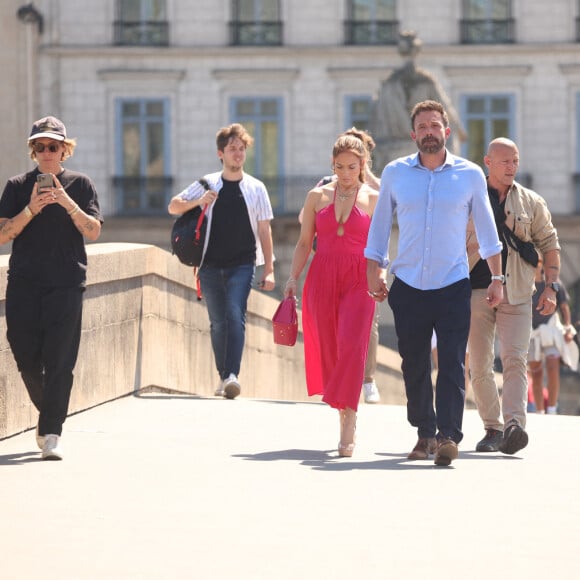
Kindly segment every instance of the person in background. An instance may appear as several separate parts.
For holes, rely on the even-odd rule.
[[[30,157],[37,165],[36,169],[9,179],[0,200],[0,243],[13,242],[9,265],[6,299],[7,338],[30,399],[40,414],[35,435],[44,460],[62,460],[63,451],[60,439],[67,414],[73,383],[73,373],[80,347],[83,297],[86,284],[87,257],[84,240],[96,241],[100,235],[103,221],[94,184],[87,175],[63,168],[62,163],[73,155],[77,141],[67,137],[65,125],[57,118],[49,116],[34,122],[28,141]],[[48,186],[39,188],[36,180],[40,174],[48,175]]]
[[[378,305],[375,305],[375,312],[372,323],[365,365],[362,389],[365,403],[370,404],[375,404],[380,402],[380,395],[375,378],[377,367],[377,354],[379,342],[379,324],[380,318]]]
[[[532,380],[532,387],[536,413],[556,414],[560,387],[560,366],[562,359],[575,371],[578,366],[578,355],[570,356],[567,345],[573,345],[574,338],[576,331],[571,322],[571,314],[568,302],[568,294],[565,287],[560,281],[555,284],[557,308],[562,316],[561,322],[556,311],[551,315],[542,315],[538,308],[539,297],[543,294],[545,287],[543,261],[540,257],[536,270],[535,283],[536,291],[532,298],[532,329],[530,347],[528,354],[528,364]],[[548,399],[548,404],[544,409],[544,374],[543,370],[544,364],[546,368]]]
[[[255,267],[263,265],[262,278],[258,285],[262,290],[271,291],[275,287],[273,242],[270,222],[274,216],[265,184],[243,171],[247,148],[253,144],[253,139],[242,124],[234,123],[219,130],[216,135],[217,155],[223,166],[221,171],[203,176],[210,188],[207,192],[199,181],[195,181],[180,193],[173,197],[168,207],[169,214],[179,215],[199,205],[210,205],[207,212],[208,224],[202,262],[197,273],[208,310],[211,340],[219,381],[215,394],[230,399],[237,397],[241,391],[241,386],[238,378],[244,346],[247,303],[255,273]]]
[[[503,298],[500,254],[501,248],[487,194],[484,174],[477,165],[450,153],[445,146],[451,132],[446,111],[438,101],[427,100],[416,104],[411,113],[411,137],[419,148],[417,153],[391,161],[382,172],[379,198],[370,229],[365,253],[368,263],[367,273],[369,290],[376,301],[388,300],[393,311],[407,399],[408,421],[418,430],[418,441],[408,457],[412,460],[427,459],[433,452],[435,465],[448,466],[458,455],[458,444],[461,440],[465,393],[464,364],[469,329],[471,289],[465,248],[467,223],[471,215],[481,239],[481,255],[487,260],[494,276],[486,291],[489,308],[497,306]],[[389,291],[381,270],[388,266],[389,245],[395,212],[399,227],[398,253],[391,266],[394,281]],[[431,338],[435,329],[438,341],[438,368],[434,409],[431,373]]]
[[[535,290],[534,280],[537,255],[536,248],[544,255],[546,286],[538,298],[538,312],[544,315],[552,315],[556,308],[557,283],[560,266],[560,244],[545,201],[540,195],[515,181],[520,161],[519,150],[514,142],[505,138],[497,138],[490,142],[484,162],[488,172],[487,184],[489,200],[493,208],[497,230],[503,243],[502,263],[505,276],[502,281],[505,285],[504,298],[496,308],[489,309],[485,288],[492,276],[478,248],[478,235],[469,224],[467,246],[472,290],[471,307],[471,327],[469,342],[471,381],[476,404],[486,432],[484,438],[475,445],[478,452],[500,452],[511,455],[526,447],[529,435],[525,432],[528,382],[526,370],[532,319],[532,295]],[[503,375],[501,402],[494,371],[494,350],[496,331],[499,338]]]
[[[284,292],[284,297],[297,296],[297,283],[311,253],[313,241],[316,235],[317,246],[304,283],[302,313],[307,390],[309,395],[322,395],[322,400],[339,411],[340,437],[338,448],[338,456],[351,457],[354,451],[357,410],[361,391],[371,325],[376,306],[368,295],[363,251],[378,194],[364,182],[369,152],[362,140],[354,135],[341,135],[334,144],[332,154],[332,167],[337,179],[310,191],[305,201],[300,236],[295,249],[289,277]]]

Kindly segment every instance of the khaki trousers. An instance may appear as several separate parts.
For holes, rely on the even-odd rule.
[[[485,429],[503,430],[511,422],[516,422],[525,429],[527,400],[527,359],[531,330],[531,301],[516,305],[511,305],[505,301],[493,310],[487,305],[485,288],[472,291],[471,306],[471,322],[469,340],[469,349],[471,380],[476,404]],[[495,336],[496,332],[500,343],[500,353],[503,369],[503,383],[501,403],[493,369]]]

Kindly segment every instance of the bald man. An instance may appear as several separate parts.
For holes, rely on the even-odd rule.
[[[486,302],[486,291],[491,275],[486,262],[478,254],[479,247],[472,224],[468,225],[467,245],[472,290],[469,344],[471,378],[476,404],[486,432],[475,448],[479,452],[500,452],[512,455],[528,445],[528,435],[526,431],[527,383],[526,365],[531,331],[532,301],[537,254],[536,249],[544,255],[546,286],[539,299],[537,309],[541,314],[548,315],[555,311],[560,265],[560,245],[545,200],[538,194],[515,181],[520,159],[518,147],[513,141],[505,138],[491,140],[484,161],[487,171],[488,193],[495,217],[499,236],[503,244],[502,267],[505,276],[503,303],[492,309]],[[501,400],[493,371],[495,334],[500,340],[500,353],[503,369],[503,382]]]

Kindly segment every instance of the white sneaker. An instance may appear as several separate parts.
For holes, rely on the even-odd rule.
[[[373,381],[368,383],[364,383],[363,386],[364,397],[365,403],[369,403],[372,404],[380,402],[380,395],[375,382]]]
[[[231,373],[228,378],[224,380],[223,385],[225,393],[225,397],[228,399],[233,399],[239,395],[241,391],[241,388],[236,375]]]
[[[557,407],[555,406],[547,406],[546,409],[546,414],[551,415],[556,415],[557,413]]]
[[[60,446],[60,436],[53,434],[46,434],[44,437],[44,444],[42,452],[42,460],[63,460],[63,455],[62,449]]]
[[[37,423],[35,434],[36,441],[38,448],[42,450],[44,446],[45,438],[45,436],[41,436],[39,433],[39,427]]]
[[[219,384],[214,393],[216,397],[225,397],[224,382],[225,381],[220,380]]]

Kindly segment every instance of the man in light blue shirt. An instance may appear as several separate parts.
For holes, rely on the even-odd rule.
[[[488,305],[493,309],[503,298],[501,267],[501,246],[488,197],[485,176],[478,166],[447,151],[445,144],[451,132],[447,115],[442,105],[435,101],[423,101],[415,106],[411,114],[411,138],[417,143],[418,153],[389,163],[382,173],[380,195],[370,228],[365,255],[368,261],[368,286],[370,295],[379,303],[387,298],[393,311],[407,397],[408,421],[418,429],[418,441],[408,459],[425,459],[435,453],[435,465],[449,465],[458,455],[457,444],[461,441],[465,391],[464,364],[470,320],[470,289],[466,244],[466,230],[469,217],[473,216],[482,258],[487,260],[493,276],[487,292]],[[390,269],[395,278],[389,292],[380,270],[389,266],[389,243],[396,211],[399,231],[398,251]],[[439,362],[434,409],[431,375],[430,347],[433,329],[438,336]]]

